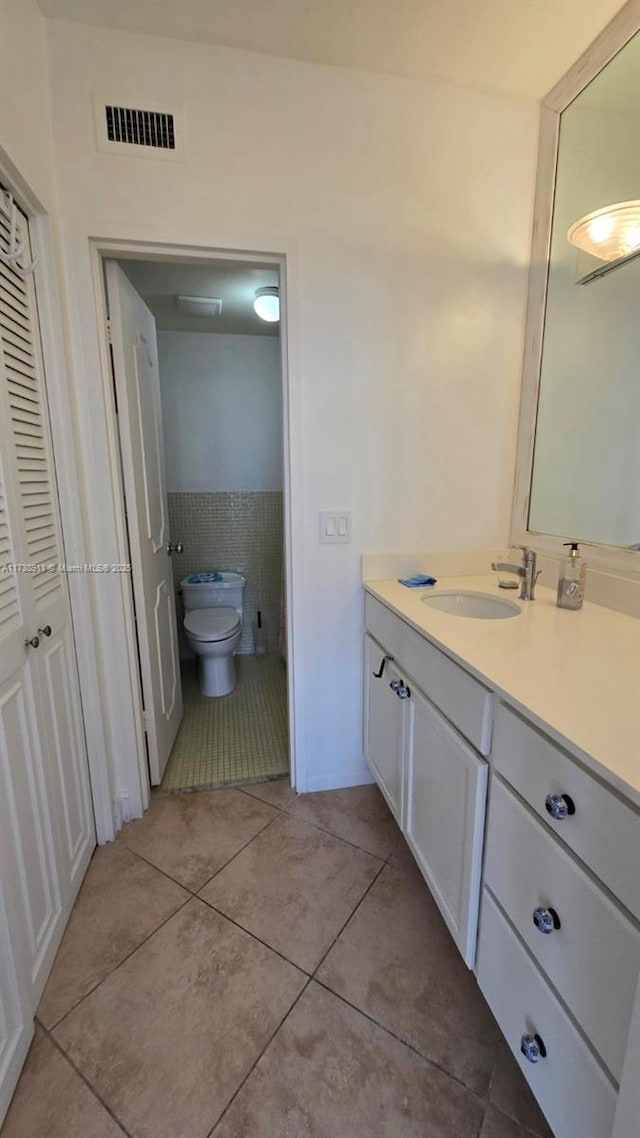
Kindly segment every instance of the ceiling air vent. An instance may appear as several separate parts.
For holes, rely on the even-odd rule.
[[[143,106],[133,100],[127,105],[123,105],[124,100],[114,101],[97,97],[94,104],[98,148],[105,152],[184,161],[184,149],[180,115],[174,107],[171,111],[158,105],[149,105],[145,98]]]

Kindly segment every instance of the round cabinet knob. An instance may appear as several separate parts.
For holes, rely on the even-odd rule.
[[[399,690],[401,686],[401,682],[399,679],[395,679],[390,682],[389,687],[394,693],[398,694]]]
[[[38,648],[40,641],[38,636],[34,634],[34,636],[25,640],[25,647]]]
[[[51,625],[47,625],[38,629],[38,634],[46,637],[50,637],[52,633]]]
[[[166,547],[167,552],[170,556],[173,553],[182,554],[184,546],[182,541],[175,543],[169,542]]]
[[[540,906],[534,909],[533,914],[533,922],[537,930],[542,933],[547,935],[561,928],[561,923],[557,913],[554,909]]]
[[[404,700],[410,698],[411,693],[409,687],[402,682],[397,692],[398,697]]]
[[[562,820],[569,816],[574,815],[576,811],[575,804],[569,795],[563,794],[548,794],[545,800],[545,807],[549,815],[555,820]]]
[[[547,1052],[543,1041],[539,1035],[533,1035],[526,1033],[521,1036],[520,1047],[521,1052],[528,1061],[535,1064],[541,1059],[546,1057]]]

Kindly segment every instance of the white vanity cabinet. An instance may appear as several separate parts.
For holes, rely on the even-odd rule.
[[[556,1138],[612,1138],[621,1079],[629,1101],[629,1029],[640,976],[640,811],[637,800],[609,783],[570,742],[560,745],[540,720],[482,681],[482,670],[466,671],[459,648],[454,660],[416,627],[415,604],[407,618],[368,592],[365,609],[366,637],[365,726],[367,759],[466,964],[475,971],[481,989]],[[622,1138],[640,1138],[640,1118],[635,1130]]]
[[[466,964],[472,969],[475,957],[488,766],[486,762],[435,705],[432,689],[421,690],[414,679],[416,673],[434,677],[433,691],[479,745],[487,745],[490,735],[490,692],[408,628],[419,644],[407,640],[401,622],[371,598],[367,598],[368,623],[384,642],[367,632],[365,639],[365,755],[373,775],[398,822]],[[425,645],[424,659],[420,659],[420,643]],[[405,666],[405,658],[412,666],[411,674]],[[437,674],[440,664],[445,677]]]
[[[390,656],[368,634],[365,638],[365,718],[364,723],[365,755],[369,766],[399,826],[403,829],[404,771],[405,737],[407,728],[406,699],[399,696],[398,692],[408,690],[404,678]]]
[[[488,770],[487,762],[480,758],[418,689],[413,688],[410,700],[410,734],[406,757],[406,776],[405,837],[467,966],[472,969],[475,957]]]

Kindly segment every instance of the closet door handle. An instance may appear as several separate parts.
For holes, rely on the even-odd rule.
[[[399,690],[402,685],[402,681],[398,679],[390,681],[389,687],[394,693],[398,694]]]
[[[184,542],[180,541],[176,543],[169,542],[166,547],[168,555],[171,555],[173,553],[182,554],[184,548],[183,543]]]
[[[52,633],[51,625],[46,625],[43,627],[38,629],[38,634],[46,637],[50,637]]]
[[[34,636],[25,640],[25,647],[38,648],[40,643],[39,637],[35,634]]]

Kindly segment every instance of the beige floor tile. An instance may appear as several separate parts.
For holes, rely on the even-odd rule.
[[[382,1138],[476,1138],[482,1116],[482,1105],[476,1097],[364,1017],[312,982],[273,1040],[211,1138]]]
[[[505,1042],[501,1042],[499,1049],[489,1095],[489,1101],[499,1110],[541,1138],[552,1138],[552,1134],[516,1061]]]
[[[404,837],[401,834],[389,860],[391,864],[395,865],[401,869],[414,871],[416,866],[415,859]]]
[[[2,1138],[124,1138],[124,1132],[44,1033],[39,1033],[30,1052],[10,1108],[2,1128]]]
[[[300,972],[195,898],[159,930],[55,1029],[54,1036],[134,1138],[205,1138],[305,984]]]
[[[314,824],[380,858],[387,858],[397,844],[400,832],[377,786],[365,785],[338,790],[305,794],[298,797],[288,809],[293,816]]]
[[[246,785],[242,788],[244,792],[265,802],[281,810],[289,810],[298,797],[295,790],[291,786],[289,778],[285,778],[261,783]]]
[[[401,868],[388,864],[339,938],[319,970],[317,978],[480,1094],[486,1094],[495,1062],[499,1032],[471,972],[467,970],[416,867]]]
[[[275,821],[201,891],[203,898],[307,971],[314,969],[380,869],[380,861],[308,824],[281,814]]]
[[[509,1118],[490,1105],[487,1108],[479,1138],[530,1138],[530,1132],[513,1120]]]
[[[151,808],[143,818],[127,824],[122,830],[120,840],[189,889],[196,891],[247,842],[264,828],[278,814],[272,807],[237,790],[229,790],[154,796]]]
[[[83,997],[102,980],[190,896],[185,890],[134,854],[123,844],[115,843],[96,850],[84,880],[38,1009],[38,1018],[48,1027],[52,1027]]]

